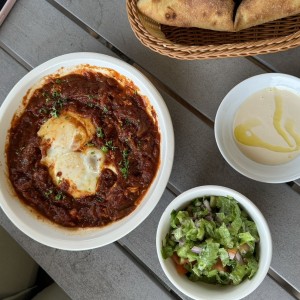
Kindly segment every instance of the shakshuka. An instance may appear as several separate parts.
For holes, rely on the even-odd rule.
[[[145,97],[141,96],[132,82],[130,84],[116,72],[112,71],[102,73],[90,68],[83,69],[79,72],[49,76],[42,85],[24,98],[24,109],[15,115],[9,132],[7,148],[7,161],[9,178],[19,198],[42,215],[56,223],[66,227],[96,227],[105,225],[129,215],[139,204],[154,178],[160,163],[160,135],[155,112]]]

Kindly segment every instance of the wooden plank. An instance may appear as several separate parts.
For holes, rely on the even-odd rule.
[[[0,28],[0,41],[22,58],[27,64],[33,67],[56,56],[73,52],[80,52],[84,51],[101,53],[115,56],[114,53],[100,43],[71,21],[45,1],[33,0],[28,1],[18,0],[15,5],[9,16],[5,21]]]
[[[280,52],[272,54],[262,55],[258,56],[259,60],[264,63],[268,65],[276,71],[279,72],[289,74],[295,76],[300,77],[300,47],[299,47],[286,51]]]

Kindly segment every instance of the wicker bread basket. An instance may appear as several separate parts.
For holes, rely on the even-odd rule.
[[[163,55],[183,60],[209,59],[230,57],[249,56],[271,53],[287,50],[296,47],[300,45],[300,15],[290,17],[271,22],[234,33],[230,32],[221,32],[196,28],[182,28],[162,25],[143,15],[137,10],[137,0],[127,0],[127,11],[130,24],[137,38],[147,47]]]

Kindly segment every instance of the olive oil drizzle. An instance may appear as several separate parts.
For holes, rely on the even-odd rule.
[[[242,144],[248,146],[256,147],[260,147],[272,151],[276,152],[287,153],[296,151],[300,149],[300,136],[295,130],[295,122],[291,119],[287,119],[285,122],[284,127],[282,126],[283,120],[283,101],[281,97],[277,94],[274,98],[275,104],[275,110],[273,116],[273,125],[278,134],[284,139],[287,144],[287,147],[271,144],[266,142],[259,137],[253,132],[253,128],[262,125],[262,122],[258,119],[253,118],[239,125],[234,128],[234,135],[237,141]],[[290,140],[293,139],[294,143]]]

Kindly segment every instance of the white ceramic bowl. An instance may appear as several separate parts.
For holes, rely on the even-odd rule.
[[[300,178],[300,155],[289,162],[278,165],[271,165],[261,164],[254,161],[245,156],[238,147],[235,141],[233,133],[233,125],[235,114],[243,102],[251,95],[259,91],[269,87],[276,87],[280,89],[286,89],[300,95],[300,79],[289,75],[274,73],[269,73],[258,75],[245,80],[237,85],[226,95],[218,109],[215,120],[215,136],[218,147],[225,160],[237,171],[245,176],[258,181],[269,183],[277,183],[288,182]]]
[[[160,94],[148,79],[141,73],[133,67],[126,63],[118,59],[105,55],[93,53],[72,53],[52,59],[35,68],[21,79],[14,87],[6,98],[0,109],[0,204],[3,210],[10,220],[22,231],[30,237],[43,244],[56,248],[68,250],[83,250],[103,246],[112,242],[122,237],[127,234],[139,225],[152,211],[158,202],[166,186],[172,167],[174,151],[174,136],[173,129],[169,113],[165,104]],[[139,206],[128,216],[120,220],[102,228],[75,230],[69,230],[37,217],[31,213],[23,203],[17,199],[8,180],[5,153],[5,146],[7,133],[13,116],[22,101],[23,97],[30,88],[44,76],[55,73],[60,67],[71,68],[81,64],[87,64],[107,68],[111,68],[132,81],[140,90],[140,94],[147,97],[156,112],[161,138],[160,158],[161,162],[157,173],[148,191]]]
[[[268,271],[270,265],[272,254],[272,242],[269,228],[263,216],[256,206],[247,198],[238,192],[228,188],[220,186],[209,185],[207,186],[202,186],[191,189],[181,194],[172,201],[168,206],[161,217],[157,230],[156,241],[157,252],[160,263],[167,277],[178,290],[190,297],[197,300],[233,300],[240,299],[247,296],[257,288],[264,279]],[[165,260],[161,254],[162,242],[170,228],[170,215],[173,210],[177,210],[184,209],[193,199],[207,195],[226,196],[231,196],[237,200],[242,208],[247,211],[249,215],[256,224],[260,236],[259,251],[260,255],[258,271],[251,280],[246,279],[240,284],[236,286],[224,286],[209,284],[201,282],[191,282],[186,276],[178,274],[175,268],[174,262],[169,258]]]

